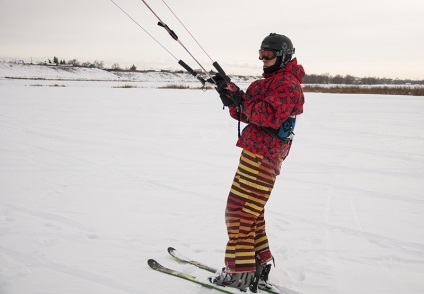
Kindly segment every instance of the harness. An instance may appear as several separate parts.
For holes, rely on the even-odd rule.
[[[285,143],[290,143],[293,139],[294,135],[295,135],[293,131],[295,127],[296,120],[296,116],[290,116],[287,120],[283,122],[281,126],[277,129],[276,129],[269,127],[264,127],[263,129],[268,132],[276,136],[282,141]]]

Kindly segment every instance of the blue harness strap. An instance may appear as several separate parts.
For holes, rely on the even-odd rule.
[[[293,131],[295,127],[296,119],[296,117],[289,117],[281,126],[277,131],[278,131],[277,136],[281,138],[286,138],[290,137],[294,134]]]
[[[292,141],[294,133],[293,131],[295,126],[296,118],[295,116],[291,117],[290,117],[285,121],[283,123],[278,129],[274,129],[270,127],[263,127],[264,130],[276,136],[284,142],[286,143],[290,143]]]

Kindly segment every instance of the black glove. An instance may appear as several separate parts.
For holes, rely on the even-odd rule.
[[[216,86],[216,91],[218,92],[222,102],[224,106],[229,106],[234,105],[234,101],[231,98],[231,93],[230,91],[226,89],[227,83],[223,79],[221,80],[216,82],[217,88]]]
[[[228,83],[224,81],[219,82],[219,83],[217,87],[217,91],[221,94],[225,95],[225,96],[233,102],[229,105],[235,104],[237,107],[241,105],[243,99],[244,93],[244,92],[240,90],[240,88],[233,83],[231,82]]]
[[[208,82],[216,85],[216,91],[218,92],[222,102],[224,106],[227,106],[234,105],[234,103],[231,99],[230,97],[231,97],[230,91],[224,89],[226,85],[226,82],[225,82],[223,77],[218,73],[214,74],[216,75],[210,77],[207,81]]]
[[[239,89],[236,85],[232,83],[232,84],[235,88],[235,91],[231,91],[231,99],[238,108],[242,103],[244,96],[244,92]]]
[[[221,99],[224,106],[228,106],[233,105],[239,106],[241,103],[243,99],[244,92],[240,90],[238,86],[231,82],[227,83],[222,76],[218,73],[217,74],[207,80],[208,82],[217,84],[216,85],[216,90],[219,94]]]

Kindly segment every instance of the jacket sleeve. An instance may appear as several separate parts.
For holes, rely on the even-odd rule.
[[[247,95],[243,105],[243,113],[249,122],[250,123],[263,127],[270,127],[276,129],[278,129],[289,116],[299,114],[303,112],[303,94],[299,83],[285,82],[276,84],[272,85],[271,89],[266,95],[257,95],[257,98],[251,97]],[[252,91],[253,95],[256,91]]]

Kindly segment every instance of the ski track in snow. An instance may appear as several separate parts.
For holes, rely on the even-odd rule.
[[[172,246],[198,260],[217,268],[222,267],[226,237],[224,214],[226,197],[237,166],[240,149],[235,147],[237,124],[222,108],[214,91],[203,92],[198,90],[120,89],[110,88],[118,82],[82,82],[62,81],[64,88],[25,86],[32,84],[52,84],[56,81],[0,80],[0,231],[0,294],[32,293],[39,294],[74,293],[213,293],[207,289],[152,271],[146,264],[147,258],[154,258],[165,265],[203,278],[209,274],[191,266],[176,263],[166,254],[166,247]],[[271,272],[271,279],[293,293],[321,294],[396,293],[418,294],[424,292],[422,277],[424,273],[423,204],[424,156],[422,126],[424,122],[424,102],[423,98],[399,96],[317,94],[306,93],[305,115],[300,116],[292,151],[283,167],[267,209],[267,228],[276,266]],[[407,119],[398,120],[398,113],[407,113]]]

